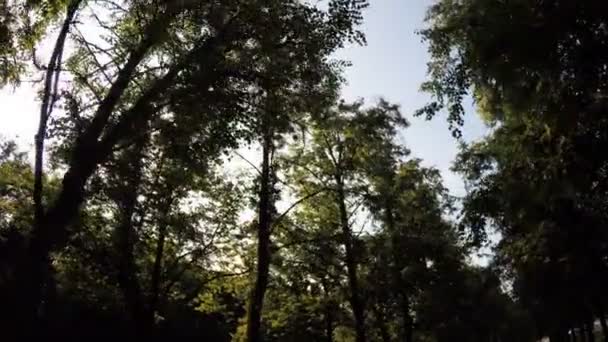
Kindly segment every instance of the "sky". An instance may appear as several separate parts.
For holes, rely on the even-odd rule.
[[[445,116],[439,116],[430,121],[413,117],[413,113],[429,101],[431,96],[419,91],[420,85],[426,78],[426,65],[429,60],[427,48],[416,31],[424,28],[424,19],[427,8],[432,4],[433,0],[370,0],[371,6],[366,10],[363,30],[367,38],[367,46],[351,46],[340,52],[337,57],[352,61],[352,66],[345,72],[348,83],[344,90],[343,96],[347,99],[365,98],[369,102],[381,97],[400,105],[403,114],[412,125],[401,133],[402,139],[415,157],[422,158],[424,166],[433,166],[441,171],[445,184],[454,195],[464,195],[463,181],[459,176],[449,171],[450,165],[457,153],[458,144],[449,131]],[[475,113],[473,106],[469,103],[462,132],[465,142],[481,138],[488,130]]]
[[[436,167],[441,171],[445,184],[454,195],[460,196],[465,193],[461,178],[448,170],[457,152],[457,142],[450,134],[445,117],[439,116],[430,121],[411,116],[415,110],[421,107],[430,99],[428,95],[420,92],[419,88],[426,76],[426,64],[429,59],[425,45],[416,31],[423,28],[426,9],[432,4],[433,0],[370,0],[371,4],[365,13],[365,22],[362,28],[367,37],[367,46],[350,46],[339,52],[336,57],[342,59],[351,60],[352,66],[345,71],[348,83],[344,89],[343,96],[348,100],[364,98],[369,102],[381,97],[400,105],[403,113],[411,123],[411,127],[401,132],[401,138],[412,151],[413,156],[423,159],[424,165]],[[6,88],[0,91],[0,136],[15,139],[26,149],[31,148],[36,129],[39,106],[35,87],[30,83],[25,82],[17,89]],[[473,109],[470,105],[463,129],[464,139],[468,141],[477,139],[484,135],[487,130],[475,114]]]

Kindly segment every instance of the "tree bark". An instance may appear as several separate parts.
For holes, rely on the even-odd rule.
[[[87,181],[100,163],[107,160],[118,142],[128,136],[131,132],[138,131],[147,124],[155,112],[154,101],[169,87],[188,61],[198,58],[203,65],[212,63],[224,39],[230,40],[233,34],[232,19],[213,37],[209,38],[190,51],[172,66],[164,76],[154,82],[152,86],[141,95],[130,109],[125,112],[115,125],[108,127],[109,120],[140,63],[160,38],[165,27],[170,24],[171,16],[184,7],[198,3],[194,1],[185,2],[179,1],[168,7],[167,13],[162,14],[160,19],[153,21],[145,30],[144,37],[137,47],[132,50],[108,92],[98,107],[89,126],[76,140],[68,168],[63,178],[61,189],[56,199],[43,216],[39,225],[34,225],[27,250],[27,257],[23,258],[16,268],[15,281],[11,292],[15,293],[15,319],[17,331],[32,331],[31,327],[35,326],[44,290],[44,282],[52,249],[65,245],[71,233],[67,228],[76,215],[84,199],[84,188]],[[207,70],[208,76],[212,75],[213,67]],[[21,324],[25,329],[18,328]]]
[[[343,242],[345,249],[346,265],[348,276],[350,291],[350,301],[354,316],[356,337],[356,342],[366,342],[364,306],[361,300],[360,295],[357,263],[353,248],[353,238],[348,219],[348,215],[346,207],[346,199],[342,177],[338,171],[335,176],[337,197],[336,199],[340,214],[340,221],[343,238]]]
[[[157,243],[151,281],[152,296],[151,300],[150,311],[152,311],[152,315],[154,314],[158,302],[161,278],[162,264],[162,260],[164,252],[164,248],[167,230],[166,225],[162,224],[161,225],[158,232],[159,236]]]
[[[324,318],[325,328],[325,334],[326,342],[333,342],[334,321],[332,309],[330,305],[326,305],[325,308]]]
[[[323,289],[325,302],[324,307],[324,314],[325,342],[333,342],[334,321],[333,308],[331,302],[329,286],[325,277],[321,277],[321,284]]]
[[[124,165],[119,166],[117,173],[120,178],[118,182],[120,188],[114,190],[118,206],[120,210],[120,223],[115,231],[115,249],[117,257],[118,282],[130,315],[138,335],[146,334],[152,326],[147,318],[145,301],[138,278],[138,269],[135,261],[134,248],[136,237],[133,219],[137,206],[137,199],[141,182],[144,153],[143,152],[146,142],[146,138],[139,138],[132,151],[127,151],[118,162]]]
[[[126,64],[121,70],[115,82],[98,108],[91,124],[85,132],[77,139],[69,167],[63,178],[61,191],[53,204],[33,228],[28,249],[28,257],[24,259],[17,272],[17,282],[18,290],[23,295],[19,306],[23,316],[22,323],[30,327],[36,320],[42,300],[43,289],[51,251],[56,245],[63,245],[70,235],[66,228],[76,215],[84,197],[84,187],[88,179],[94,172],[100,162],[106,160],[111,153],[111,147],[104,151],[100,150],[98,140],[110,116],[132,77],[138,65],[145,56],[152,44],[148,41],[144,41],[138,48],[131,53]],[[41,151],[43,146],[36,144]]]
[[[169,203],[166,204],[162,220],[159,224],[160,224],[158,231],[158,237],[151,279],[151,295],[149,308],[148,319],[154,325],[154,318],[158,308],[158,304],[160,296],[160,289],[162,269],[162,262],[164,254],[164,250],[167,233],[167,224],[166,220],[170,210],[172,201],[169,198]]]
[[[23,317],[18,320],[27,327],[31,327],[37,316],[42,297],[44,281],[50,253],[54,249],[65,244],[71,234],[67,228],[76,215],[84,199],[84,188],[87,181],[100,163],[108,159],[117,143],[132,132],[137,131],[147,124],[154,111],[150,106],[170,85],[188,60],[196,57],[208,59],[215,53],[219,38],[224,36],[224,30],[218,36],[210,38],[203,44],[189,52],[187,56],[171,68],[166,75],[156,81],[120,119],[117,124],[108,129],[107,133],[99,140],[118,101],[124,92],[138,65],[152,46],[148,40],[143,41],[130,55],[126,64],[120,71],[117,79],[98,108],[91,124],[76,140],[68,169],[63,178],[61,189],[55,201],[45,213],[40,225],[34,225],[28,248],[28,257],[23,259],[17,270],[15,292],[20,298],[16,315]],[[202,50],[206,53],[203,57],[198,56]]]
[[[264,298],[268,283],[269,273],[269,268],[271,260],[270,241],[270,233],[272,221],[271,212],[272,207],[271,188],[271,164],[270,157],[273,149],[272,134],[268,128],[263,137],[263,147],[262,152],[263,156],[259,194],[258,231],[257,261],[256,278],[255,283],[250,296],[247,321],[247,342],[262,342],[261,319]]]
[[[410,310],[409,305],[409,297],[404,297],[406,298],[403,304],[403,308],[404,340],[406,342],[412,342],[413,340],[414,328],[413,324],[413,320],[409,311]]]
[[[47,129],[47,125],[56,96],[59,71],[67,34],[82,0],[73,0],[67,5],[65,18],[62,24],[46,69],[37,133],[35,139],[34,181],[33,188],[34,218],[34,231],[40,229],[43,223],[44,209],[42,196],[43,192],[43,167],[44,145]],[[45,292],[53,291],[54,287],[49,285],[52,275],[49,256],[35,258],[38,262],[36,269],[29,269],[37,272],[37,277],[32,279],[39,286],[34,292],[30,286],[23,286],[22,278],[30,279],[30,274],[24,270],[18,268],[16,276],[18,280],[12,297],[17,301],[15,318],[19,323],[29,326],[38,326],[41,312],[41,300]],[[29,260],[23,260],[25,264],[29,266]],[[18,324],[12,326],[17,328]]]
[[[385,204],[385,218],[387,226],[391,236],[391,249],[393,261],[392,266],[392,274],[394,290],[396,291],[401,303],[400,302],[402,321],[402,333],[401,340],[405,342],[413,342],[413,320],[410,313],[410,309],[409,296],[407,290],[406,282],[401,273],[397,260],[403,258],[403,251],[398,248],[399,237],[396,230],[393,209],[389,199]]]
[[[48,121],[50,117],[53,105],[56,100],[58,83],[63,52],[65,45],[66,38],[73,20],[80,4],[82,0],[72,0],[67,7],[67,13],[57,38],[55,44],[52,54],[46,69],[44,87],[42,95],[38,129],[35,138],[35,153],[34,180],[33,199],[35,211],[34,212],[34,221],[36,226],[40,225],[44,214],[44,209],[42,201],[43,183],[43,165],[44,145],[46,137]]]

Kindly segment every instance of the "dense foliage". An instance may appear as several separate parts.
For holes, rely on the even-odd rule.
[[[608,29],[603,2],[440,0],[428,10],[427,26],[420,33],[430,46],[429,80],[423,86],[435,99],[417,113],[430,118],[444,109],[456,138],[465,116],[463,103],[470,95],[492,131],[483,140],[463,145],[453,168],[466,179],[468,194],[462,199],[452,197],[437,171],[412,156],[402,141],[409,124],[397,105],[385,100],[346,102],[340,98],[345,62],[333,59],[334,53],[345,45],[366,43],[361,28],[367,1],[232,0],[212,1],[184,0],[0,0],[0,85],[17,85],[26,78],[40,77],[40,123],[31,155],[11,141],[0,141],[0,323],[8,340],[37,336],[139,338],[200,338],[212,341],[425,341],[533,341],[547,335],[553,340],[594,341],[596,329],[608,340],[605,287],[608,282],[608,198],[606,194],[608,131],[606,112]],[[470,255],[490,238],[499,240],[489,267],[472,263]]]
[[[508,1],[439,1],[429,12],[430,27],[422,33],[431,45],[430,79],[424,86],[437,100],[420,111],[432,116],[439,108],[447,108],[454,123],[463,120],[462,100],[466,94],[472,94],[482,115],[495,129],[483,140],[464,147],[454,166],[468,181],[469,192],[464,201],[463,226],[470,229],[475,241],[482,242],[491,228],[502,237],[496,249],[496,264],[510,281],[514,296],[532,316],[539,333],[558,341],[582,339],[592,341],[596,324],[600,326],[606,341],[608,336],[605,287],[607,278],[606,191],[606,111],[608,33],[604,2]]]

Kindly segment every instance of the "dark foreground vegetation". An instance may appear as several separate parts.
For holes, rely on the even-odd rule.
[[[419,32],[430,48],[429,79],[422,87],[436,99],[416,114],[430,118],[443,110],[457,139],[465,116],[462,102],[472,95],[480,114],[492,129],[484,140],[463,145],[453,168],[466,179],[467,195],[461,200],[450,196],[437,171],[412,158],[398,136],[407,135],[408,123],[396,105],[385,101],[347,103],[339,98],[346,62],[332,60],[333,53],[348,44],[364,44],[363,21],[366,0],[332,0],[318,3],[293,0],[0,0],[0,85],[10,87],[35,77],[40,94],[39,128],[31,156],[9,139],[0,143],[0,322],[3,339],[20,340],[32,336],[166,338],[193,337],[209,341],[341,341],[470,342],[533,341],[548,335],[552,341],[608,341],[607,315],[608,253],[608,4],[603,1],[487,0],[440,0],[428,10],[427,26]],[[488,235],[499,239],[488,267],[474,266],[469,255],[489,241]]]

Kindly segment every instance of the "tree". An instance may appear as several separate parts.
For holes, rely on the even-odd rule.
[[[257,72],[259,79],[252,103],[257,112],[253,119],[251,131],[262,147],[262,160],[260,169],[259,182],[257,233],[258,237],[257,247],[256,278],[252,289],[247,315],[247,341],[261,341],[261,322],[263,303],[269,276],[271,232],[275,222],[276,211],[275,206],[278,195],[275,189],[276,176],[279,171],[273,162],[273,157],[282,140],[282,135],[289,132],[293,125],[309,106],[317,106],[317,102],[325,101],[324,97],[332,97],[335,89],[323,85],[336,82],[333,67],[327,60],[327,56],[348,41],[362,43],[364,37],[354,28],[361,22],[360,13],[367,5],[366,1],[352,1],[330,2],[329,17],[324,19],[324,13],[317,9],[304,7],[299,11],[282,3],[266,8],[275,20],[266,26],[267,31],[263,31],[256,38],[259,48],[255,57],[253,69]],[[292,15],[291,22],[299,22],[298,26],[284,26],[280,19]],[[287,47],[291,50],[287,56],[282,50]],[[277,31],[276,27],[282,27],[282,31]]]
[[[582,325],[592,326],[595,316],[606,326],[602,295],[593,285],[604,281],[605,225],[603,180],[606,157],[596,151],[605,149],[605,90],[606,84],[605,61],[596,54],[606,49],[605,18],[598,14],[606,5],[586,3],[573,4],[561,3],[486,2],[474,1],[442,1],[430,9],[428,19],[429,27],[421,33],[429,41],[432,60],[429,66],[430,79],[423,87],[437,99],[418,113],[430,116],[445,107],[452,123],[461,123],[464,112],[461,102],[468,93],[472,94],[483,117],[496,127],[491,137],[464,149],[455,167],[467,177],[470,190],[464,202],[465,224],[482,238],[487,225],[494,225],[503,237],[498,249],[498,259],[514,278],[523,301],[537,319],[540,330],[556,339],[564,339],[568,332]],[[572,306],[564,304],[562,298],[574,298]]]
[[[450,122],[456,124],[461,122],[464,112],[462,101],[469,92],[473,95],[483,116],[492,121],[528,114],[542,117],[548,123],[554,123],[565,129],[572,127],[574,122],[586,121],[581,119],[601,116],[605,109],[605,99],[602,95],[606,86],[605,60],[599,56],[606,48],[605,18],[601,14],[606,5],[602,3],[540,3],[531,4],[521,1],[500,3],[474,0],[460,1],[444,0],[429,8],[427,19],[429,27],[421,31],[422,37],[429,42],[431,61],[429,65],[430,80],[422,86],[437,99],[418,113],[431,115],[445,107],[450,115]],[[567,113],[578,113],[576,118]]]
[[[396,126],[403,122],[397,108],[381,100],[375,108],[363,109],[361,102],[352,104],[340,103],[316,115],[319,118],[311,122],[313,129],[302,138],[302,144],[294,149],[293,176],[300,185],[300,194],[312,193],[324,189],[331,191],[333,200],[332,216],[328,217],[329,224],[339,226],[344,253],[344,261],[347,271],[351,305],[355,322],[357,341],[365,341],[365,317],[364,304],[360,290],[359,267],[361,255],[360,244],[353,232],[352,221],[359,205],[357,203],[363,193],[360,189],[364,169],[363,164],[367,153],[374,153],[369,148],[373,144],[394,138]]]
[[[28,164],[25,153],[19,151],[16,143],[11,141],[0,141],[0,229],[2,261],[0,275],[2,284],[9,282],[14,274],[14,265],[22,256],[22,248],[25,241],[19,233],[22,230],[27,230],[31,228],[33,208],[29,201],[32,193],[33,175],[31,168]],[[8,300],[9,294],[3,292],[3,299]]]
[[[70,141],[68,162],[59,195],[46,211],[41,222],[31,233],[29,255],[20,268],[19,277],[27,305],[22,305],[25,316],[33,317],[41,298],[40,291],[44,282],[44,265],[51,251],[64,246],[71,233],[67,228],[84,200],[84,190],[87,182],[101,164],[110,159],[117,146],[125,147],[133,142],[130,138],[154,126],[159,121],[189,121],[193,128],[203,129],[207,121],[198,119],[192,106],[194,99],[207,99],[213,106],[221,108],[223,112],[244,109],[248,87],[259,79],[251,59],[258,46],[247,44],[265,36],[266,27],[282,27],[287,29],[273,34],[285,38],[290,46],[290,20],[313,23],[314,31],[299,32],[305,36],[296,39],[309,39],[324,35],[333,36],[339,43],[341,35],[359,37],[353,26],[360,17],[359,12],[365,3],[361,1],[331,2],[331,16],[304,4],[282,2],[273,4],[280,11],[272,12],[278,16],[264,15],[268,8],[253,1],[245,3],[202,4],[196,1],[147,4],[134,1],[121,6],[109,2],[99,6],[88,4],[86,10],[91,11],[101,27],[109,32],[108,47],[99,46],[75,27],[73,39],[77,46],[67,65],[76,87],[65,96],[71,108],[69,122],[72,129],[63,137]],[[48,116],[48,112],[41,114],[41,131]],[[286,57],[292,49],[275,49]],[[282,10],[301,14],[297,16],[281,15]],[[227,120],[224,127],[230,127],[234,121]],[[100,18],[99,10],[108,15]]]
[[[0,280],[3,334],[9,338],[33,337],[82,338],[94,335],[113,339],[194,338],[217,341],[454,341],[532,341],[534,329],[558,339],[574,332],[591,337],[594,318],[605,317],[605,233],[605,160],[586,149],[605,147],[605,120],[582,120],[572,131],[550,121],[547,116],[510,112],[484,142],[464,147],[455,168],[466,176],[471,191],[463,200],[462,230],[483,243],[486,223],[491,222],[504,237],[489,268],[470,266],[471,243],[458,233],[453,210],[455,206],[437,171],[412,156],[399,139],[408,124],[397,106],[382,99],[371,105],[339,101],[345,62],[332,60],[332,54],[346,44],[365,42],[359,29],[366,0],[289,1],[19,0],[1,3],[0,26],[0,85],[15,84],[31,75],[40,76],[40,118],[33,167],[15,143],[0,142]],[[255,172],[235,172],[234,157],[244,148],[260,151],[260,159],[249,163]],[[43,47],[50,44],[47,61],[39,61]],[[468,2],[443,1],[457,8]]]
[[[483,235],[486,224],[492,224],[501,234],[503,239],[498,246],[498,261],[514,276],[520,292],[530,309],[539,321],[539,326],[550,334],[564,335],[569,329],[578,326],[577,321],[588,320],[585,316],[603,317],[601,307],[594,308],[589,304],[594,302],[602,306],[603,291],[595,288],[593,284],[603,282],[605,270],[600,260],[604,254],[606,238],[603,233],[604,212],[596,209],[603,201],[588,182],[596,182],[601,174],[597,171],[589,173],[586,180],[578,173],[586,163],[580,159],[578,139],[567,140],[563,137],[554,137],[547,132],[545,126],[532,121],[525,123],[509,123],[497,129],[493,135],[484,141],[464,149],[455,167],[467,177],[471,191],[464,200],[464,225]],[[571,301],[572,306],[565,306],[562,298],[576,298]],[[523,172],[530,169],[536,172]]]
[[[136,170],[138,163],[132,163],[134,150],[124,150],[92,180],[92,192],[78,221],[82,231],[69,241],[68,247],[55,260],[62,266],[57,275],[59,286],[68,286],[71,298],[78,298],[88,306],[101,301],[102,307],[114,306],[109,314],[120,319],[120,329],[130,336],[148,336],[156,334],[176,335],[181,328],[186,335],[214,336],[212,332],[223,328],[215,321],[203,323],[208,332],[197,326],[196,319],[201,319],[191,307],[197,305],[201,293],[205,293],[216,279],[241,275],[248,271],[230,263],[240,248],[236,240],[238,216],[242,206],[240,189],[230,182],[221,180],[218,168],[219,149],[214,150],[213,144],[222,140],[212,136],[206,146],[208,159],[194,162],[185,158],[179,146],[163,143],[171,129],[153,135],[148,143],[138,154],[143,167]],[[88,292],[82,288],[96,288],[100,278],[104,281],[104,288],[113,294],[105,299],[110,305],[95,297],[99,289]],[[80,260],[87,260],[88,269],[81,270]],[[61,326],[68,325],[70,321],[54,323]],[[65,290],[61,289],[60,295],[65,296]],[[130,184],[138,184],[135,189]]]

